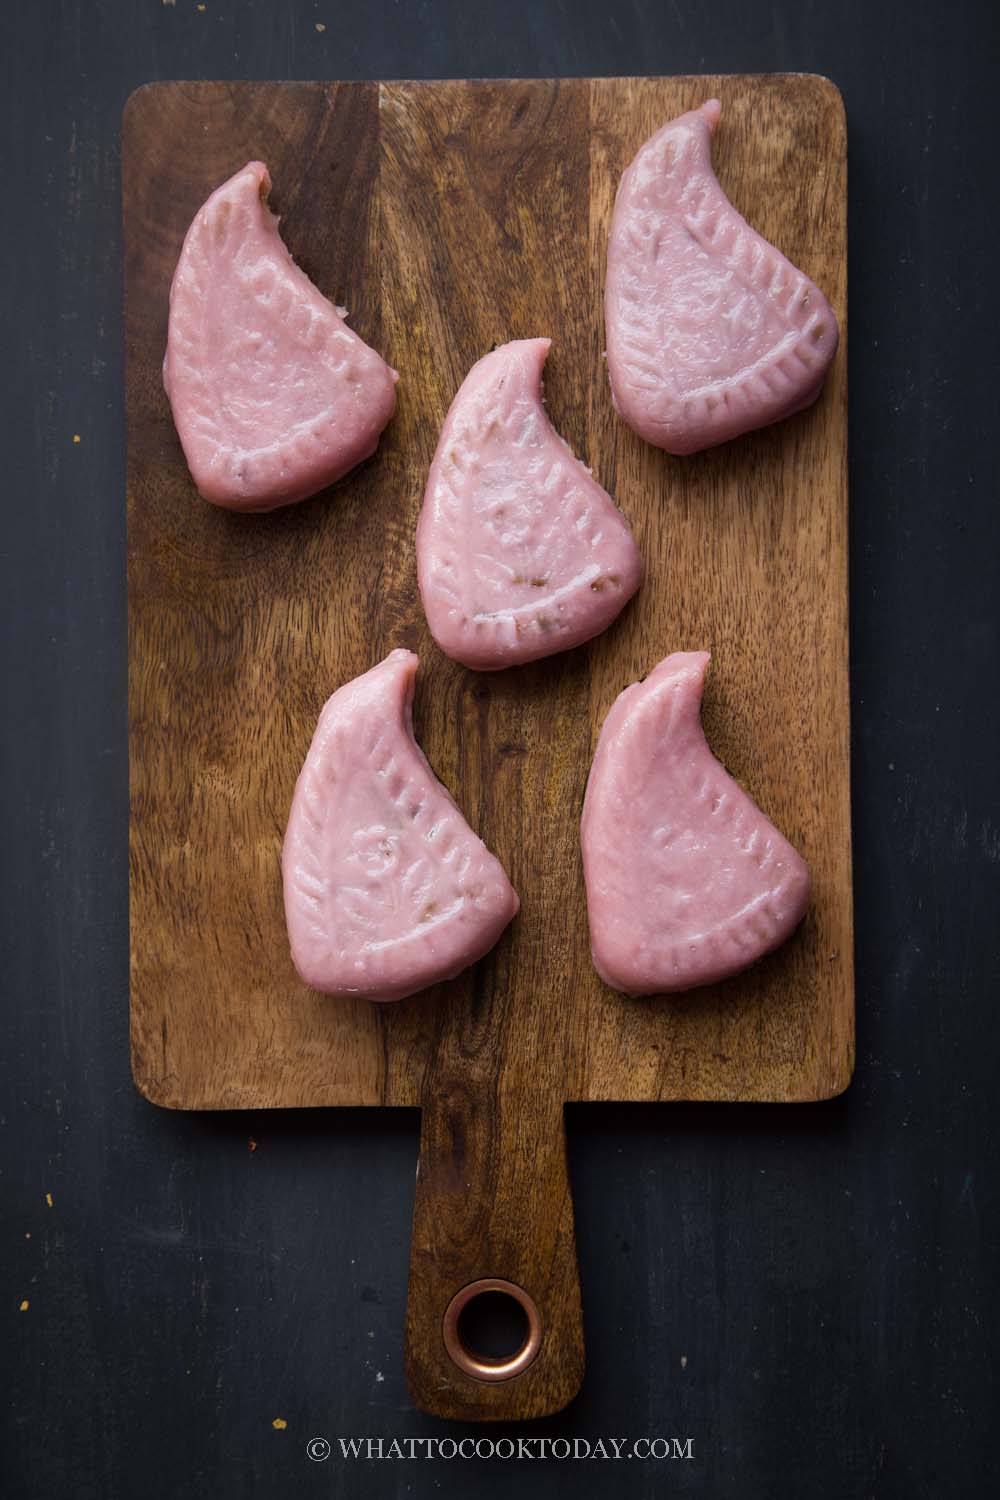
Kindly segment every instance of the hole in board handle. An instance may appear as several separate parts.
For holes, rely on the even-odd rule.
[[[448,1355],[459,1370],[471,1378],[486,1382],[499,1382],[513,1378],[526,1370],[538,1354],[541,1342],[541,1321],[537,1305],[526,1291],[514,1283],[500,1278],[483,1278],[468,1284],[453,1297],[446,1310],[443,1322],[443,1338]],[[489,1308],[483,1308],[484,1318],[477,1320],[470,1306],[487,1295],[514,1301],[523,1318],[522,1333],[523,1341],[513,1353],[496,1358],[470,1347],[467,1341],[475,1335],[478,1320],[481,1335],[486,1333]],[[470,1308],[466,1319],[461,1315]],[[504,1320],[509,1327],[510,1319],[505,1316]]]

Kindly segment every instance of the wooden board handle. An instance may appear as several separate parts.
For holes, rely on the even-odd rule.
[[[584,1368],[584,1350],[571,1195],[567,1171],[562,1102],[541,1103],[537,1095],[526,1101],[518,1092],[475,1097],[461,1082],[436,1087],[424,1101],[412,1237],[405,1352],[407,1383],[416,1406],[438,1417],[469,1420],[515,1420],[541,1417],[562,1410],[579,1390]],[[528,1325],[527,1343],[509,1362],[489,1364],[463,1346],[458,1320],[464,1301],[491,1288],[512,1295],[524,1308]]]

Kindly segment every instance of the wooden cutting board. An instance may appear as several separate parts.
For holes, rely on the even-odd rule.
[[[421,83],[166,83],[139,90],[124,117],[130,671],[132,1052],[135,1081],[149,1100],[174,1109],[419,1104],[422,1122],[406,1339],[407,1376],[415,1402],[442,1417],[525,1418],[556,1411],[573,1397],[583,1374],[583,1341],[562,1109],[571,1100],[819,1100],[845,1088],[854,1063],[850,845],[845,344],[814,410],[708,453],[677,460],[641,443],[613,414],[603,362],[601,303],[607,229],[619,173],[655,126],[714,94],[724,102],[714,162],[732,202],[826,291],[846,332],[846,147],[843,102],[831,83],[812,75]],[[432,765],[520,891],[523,912],[490,956],[462,978],[394,1006],[333,1002],[305,989],[289,963],[278,860],[293,787],[325,697],[400,645],[420,652],[415,729]],[[704,718],[712,748],[807,858],[814,874],[814,907],[790,943],[745,975],[684,997],[629,1000],[601,986],[590,964],[577,822],[601,721],[618,692],[671,650],[713,651]],[[374,459],[323,496],[268,516],[232,516],[199,500],[188,476],[161,383],[169,282],[187,224],[212,189],[253,156],[269,164],[286,244],[323,293],[350,309],[352,326],[401,371],[398,410]],[[416,586],[413,536],[425,479],[445,410],[469,366],[496,342],[551,334],[545,393],[553,423],[624,508],[648,563],[645,586],[617,624],[586,648],[498,675],[472,674],[439,653],[426,630]],[[479,1277],[503,1277],[525,1290],[539,1311],[541,1351],[521,1375],[492,1382],[461,1372],[445,1349],[441,1322],[452,1295]]]

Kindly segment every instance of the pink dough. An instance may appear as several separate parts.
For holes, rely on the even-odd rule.
[[[417,532],[418,581],[430,629],[441,649],[470,668],[493,670],[537,659],[578,645],[606,629],[641,583],[642,563],[627,523],[611,499],[550,425],[542,403],[541,378],[551,340],[540,338],[507,343],[481,359],[467,375],[448,412],[431,468]]]
[[[278,221],[265,204],[272,183],[265,165],[252,161],[213,193],[195,217],[186,236],[171,287],[164,383],[192,477],[202,496],[216,505],[240,511],[266,511],[304,499],[335,481],[375,451],[380,434],[394,411],[396,373],[356,334],[293,261],[278,233]]]
[[[780,420],[816,400],[838,343],[838,324],[819,287],[749,226],[726,198],[711,168],[711,139],[722,113],[718,100],[670,121],[645,143],[624,173],[617,194],[609,242],[605,302],[607,361],[614,403],[624,420],[645,440],[675,454],[688,454]]]
[[[326,703],[296,786],[283,849],[285,912],[293,962],[301,978],[311,987],[336,996],[360,996],[379,1001],[395,1000],[454,976],[488,952],[519,909],[518,898],[498,860],[469,827],[449,793],[436,778],[412,734],[411,707],[418,657],[407,650],[394,650],[375,668],[340,688]]]
[[[624,689],[608,713],[600,735],[586,791],[581,832],[593,961],[601,977],[612,987],[633,995],[679,991],[713,983],[741,970],[784,942],[802,918],[810,898],[810,874],[804,860],[711,754],[701,726],[700,709],[708,652],[669,655],[641,682]]]

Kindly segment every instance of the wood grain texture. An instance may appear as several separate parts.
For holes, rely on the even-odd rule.
[[[573,1099],[820,1099],[846,1087],[853,1063],[847,636],[846,339],[814,410],[704,455],[676,460],[643,444],[614,416],[602,363],[601,291],[610,211],[620,171],[657,124],[715,92],[724,103],[714,162],[731,201],[826,291],[846,334],[846,155],[842,101],[831,84],[810,76],[415,84],[160,84],[132,96],[124,126],[130,662],[132,1037],[134,1078],[150,1100],[176,1109],[420,1103],[423,1115],[407,1332],[408,1383],[419,1404],[443,1416],[522,1418],[558,1409],[576,1390],[584,1363],[561,1106]],[[281,901],[279,855],[292,789],[322,703],[333,689],[401,644],[421,652],[415,727],[433,767],[508,871],[522,898],[522,914],[489,957],[460,979],[389,1008],[333,1003],[304,989],[289,962]],[[632,1002],[602,987],[590,964],[577,821],[599,725],[617,693],[671,650],[713,650],[704,720],[712,747],[812,865],[814,908],[791,943],[747,974],[687,997]],[[188,477],[160,381],[169,282],[186,225],[212,188],[254,155],[268,162],[286,243],[323,293],[349,306],[352,326],[401,371],[398,410],[374,459],[329,492],[269,517],[234,517],[200,502]],[[428,465],[449,400],[472,362],[496,342],[551,333],[546,392],[551,419],[627,512],[647,561],[646,586],[605,637],[565,656],[490,677],[469,673],[439,654],[428,635],[417,595],[412,539]],[[439,1320],[453,1291],[482,1274],[522,1283],[540,1303],[545,1331],[540,1358],[518,1379],[494,1387],[460,1377],[443,1351]]]

